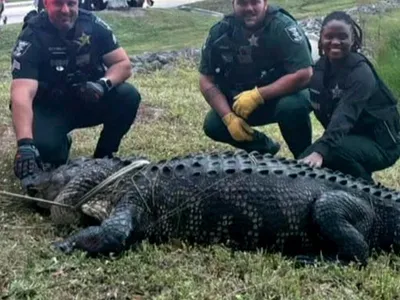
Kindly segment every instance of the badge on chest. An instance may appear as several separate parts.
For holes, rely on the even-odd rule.
[[[82,33],[78,38],[73,41],[76,44],[77,48],[77,52],[79,52],[87,47],[89,47],[91,44],[91,36],[87,34],[84,32],[82,32]]]
[[[343,91],[339,86],[337,83],[332,90],[331,88],[331,91],[332,99],[340,99],[342,97]]]

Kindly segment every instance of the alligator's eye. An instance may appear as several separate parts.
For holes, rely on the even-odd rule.
[[[269,174],[269,170],[267,169],[262,169],[264,170],[259,170],[258,173],[262,175],[268,175]]]
[[[314,172],[312,172],[308,174],[309,177],[314,178],[318,175]]]
[[[277,175],[282,175],[284,173],[283,170],[274,170],[273,173]]]
[[[288,176],[292,178],[293,178],[293,179],[298,177],[298,174],[294,173],[290,173]]]
[[[215,176],[219,173],[215,170],[210,170],[206,172],[208,173],[207,174],[211,176]]]

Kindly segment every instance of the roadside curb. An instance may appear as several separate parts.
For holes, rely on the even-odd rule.
[[[193,7],[192,7],[185,5],[181,5],[177,7],[178,9],[191,12],[196,12],[208,15],[210,15],[218,17],[222,17],[225,15],[222,13],[218,12],[204,9]]]

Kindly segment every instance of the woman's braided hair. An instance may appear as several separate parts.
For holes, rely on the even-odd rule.
[[[362,44],[362,39],[363,35],[361,27],[352,19],[350,15],[343,11],[334,11],[326,16],[323,21],[321,26],[320,35],[318,43],[318,47],[319,55],[323,56],[322,44],[321,39],[324,28],[328,22],[332,21],[333,20],[338,20],[343,21],[351,26],[351,29],[353,34],[354,42],[351,48],[352,53],[353,52],[358,52],[360,48],[361,50]]]

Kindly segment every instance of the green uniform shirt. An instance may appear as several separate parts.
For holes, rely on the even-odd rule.
[[[229,89],[233,89],[233,84],[244,83],[236,89],[243,90],[259,85],[269,84],[283,76],[311,66],[313,62],[307,38],[303,32],[292,18],[270,5],[267,12],[263,27],[255,32],[248,32],[237,22],[233,16],[228,16],[213,26],[210,31],[202,50],[202,55],[199,70],[200,74],[215,76],[217,84],[222,81],[229,82]]]

